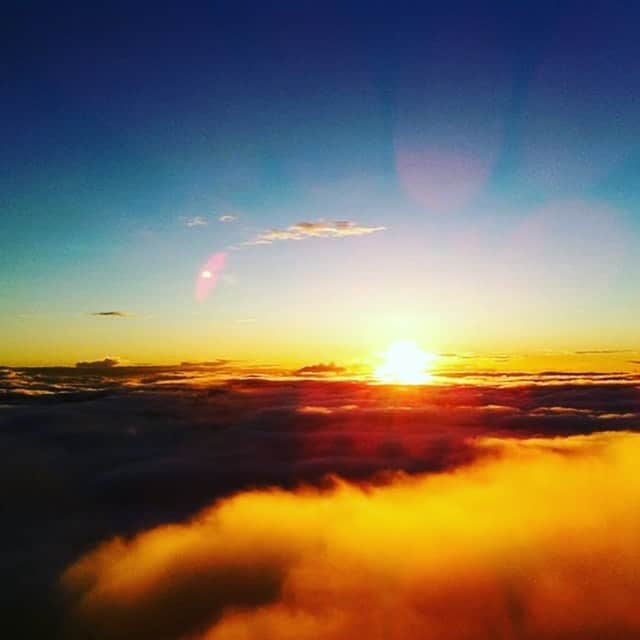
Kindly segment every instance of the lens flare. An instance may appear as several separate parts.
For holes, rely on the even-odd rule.
[[[213,254],[199,270],[195,285],[195,297],[198,302],[204,301],[215,286],[218,279],[225,265],[227,254],[223,252]]]

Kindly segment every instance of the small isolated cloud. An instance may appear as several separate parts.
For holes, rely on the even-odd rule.
[[[232,362],[227,359],[218,359],[211,361],[196,361],[198,362],[183,361],[179,364],[180,368],[217,368],[224,367],[230,364]]]
[[[295,375],[306,375],[329,374],[340,374],[346,371],[345,367],[339,366],[332,362],[328,363],[321,363],[305,366],[295,371]]]
[[[121,362],[119,358],[113,357],[106,357],[101,360],[89,361],[81,361],[76,363],[76,368],[89,369],[101,369],[112,368],[118,366]]]
[[[89,315],[97,317],[118,318],[129,318],[136,317],[135,314],[127,313],[129,312],[110,310],[112,311],[103,311],[91,312]]]
[[[352,221],[343,220],[328,222],[323,221],[313,222],[300,222],[283,229],[274,228],[260,234],[253,240],[244,244],[249,245],[270,244],[275,241],[282,240],[301,240],[314,237],[325,238],[332,238],[352,236],[366,235],[385,230],[385,226],[370,226],[360,225]]]
[[[239,217],[235,215],[225,214],[227,215],[223,215],[218,218],[218,221],[224,223],[230,223],[236,221]]]
[[[186,218],[185,223],[186,227],[204,226],[208,224],[206,218],[199,216],[195,216],[188,218]]]
[[[332,409],[328,407],[312,405],[304,405],[298,409],[298,413],[306,414],[310,414],[329,415],[333,413]]]

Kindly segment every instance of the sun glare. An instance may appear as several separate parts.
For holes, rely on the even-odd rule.
[[[429,371],[435,358],[434,354],[425,352],[412,341],[397,341],[389,345],[384,357],[384,362],[375,369],[374,375],[378,381],[386,383],[406,385],[424,384],[432,378]]]

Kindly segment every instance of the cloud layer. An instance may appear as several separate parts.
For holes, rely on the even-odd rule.
[[[437,585],[437,594],[447,590],[417,557],[429,580],[402,573],[389,574],[392,588],[380,587],[380,567],[363,556],[326,555],[338,542],[328,524],[358,532],[361,550],[410,558],[433,547],[442,555],[449,544],[435,511],[418,527],[401,508],[402,487],[420,503],[432,500],[425,487],[457,477],[470,493],[473,479],[492,471],[487,482],[506,502],[466,502],[455,507],[455,493],[443,493],[442,502],[465,521],[450,536],[455,551],[464,526],[479,543],[477,561],[488,562],[482,551],[492,539],[503,540],[507,505],[517,491],[522,503],[507,512],[513,523],[531,517],[548,502],[558,507],[547,519],[557,518],[557,540],[572,539],[582,567],[594,565],[591,574],[610,600],[618,597],[619,582],[606,582],[606,571],[618,572],[618,562],[634,563],[630,556],[612,556],[605,571],[602,553],[592,540],[616,541],[635,523],[633,486],[626,494],[620,474],[625,455],[636,458],[635,440],[624,432],[640,429],[640,379],[637,374],[546,372],[541,374],[451,373],[435,386],[399,388],[346,379],[316,370],[298,377],[274,368],[220,360],[161,367],[105,366],[42,368],[0,368],[0,497],[4,511],[0,560],[0,609],[6,634],[12,637],[115,637],[110,618],[137,637],[158,631],[154,615],[159,597],[168,608],[157,616],[166,628],[151,638],[174,638],[184,629],[231,638],[255,637],[251,618],[266,637],[287,638],[288,626],[302,637],[340,638],[351,615],[343,598],[353,598],[380,619],[364,629],[371,637],[382,634],[379,593],[401,593],[401,604],[390,602],[391,619],[406,619],[406,584]],[[126,602],[112,600],[107,569],[88,564],[82,584],[72,579],[66,604],[57,591],[60,574],[103,543],[114,571],[128,557],[141,582],[134,587],[122,577]],[[553,537],[525,540],[519,548],[495,547],[494,561],[518,568],[525,580],[540,568],[528,560],[556,562],[559,551],[549,542]],[[241,507],[251,514],[233,556],[232,536],[192,525],[195,514],[218,500],[211,514]],[[496,616],[496,638],[625,638],[630,624],[625,612],[604,612],[617,626],[594,632],[579,612],[571,615],[588,631],[544,636],[504,631]],[[451,565],[447,575],[473,609],[483,609],[473,598],[486,582]],[[201,556],[199,547],[190,545],[198,536],[224,542],[224,548]],[[533,604],[518,590],[515,608],[526,608],[527,631],[536,628]],[[576,576],[567,609],[593,596]],[[529,475],[549,483],[540,485],[541,507],[527,484]],[[497,473],[493,464],[509,459],[520,474]],[[152,555],[143,530],[161,540],[168,525],[167,543],[159,543]],[[165,620],[177,595],[186,599],[174,612],[181,620]],[[306,511],[318,521],[316,539],[305,524]],[[366,504],[374,521],[356,516],[356,504]],[[182,563],[170,559],[177,530]],[[312,570],[308,592],[294,578]],[[589,460],[594,469],[574,477],[572,471]],[[536,462],[539,449],[545,461],[564,461],[548,468]],[[316,614],[338,625],[335,629],[320,627]],[[398,509],[386,512],[378,493]],[[619,522],[613,508],[623,504],[626,511]],[[355,582],[350,592],[342,583],[350,574]],[[121,550],[115,551],[108,542],[120,537]],[[328,475],[343,478],[332,490]],[[369,592],[358,591],[367,583],[377,586]],[[606,539],[603,518],[614,536]],[[405,627],[391,632],[412,637]],[[430,530],[440,531],[441,539],[430,538]],[[591,529],[587,517],[600,524]],[[530,517],[520,513],[529,504]],[[288,521],[289,532],[278,533]]]
[[[382,486],[337,483],[328,490],[250,491],[220,502],[185,524],[161,526],[126,540],[117,537],[80,559],[62,577],[70,601],[69,637],[154,638],[345,640],[357,637],[406,639],[432,637],[448,640],[511,638],[636,638],[640,632],[637,597],[640,586],[640,486],[637,482],[640,435],[603,433],[596,436],[546,440],[481,440],[475,445],[490,456],[455,474],[395,477]]]

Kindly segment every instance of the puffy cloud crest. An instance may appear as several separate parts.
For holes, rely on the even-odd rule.
[[[69,597],[69,638],[182,638],[251,640],[349,640],[360,636],[407,640],[430,637],[448,640],[511,638],[637,638],[640,632],[636,595],[640,586],[640,486],[637,481],[637,465],[640,458],[640,434],[603,433],[569,438],[517,440],[486,438],[475,445],[488,454],[459,472],[408,477],[396,474],[381,485],[356,485],[337,480],[330,489],[248,491],[217,503],[188,523],[157,527],[128,540],[117,537],[81,558],[66,571],[61,581]]]

